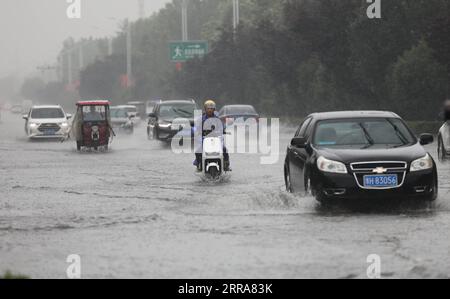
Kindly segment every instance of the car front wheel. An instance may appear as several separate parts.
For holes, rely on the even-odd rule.
[[[154,127],[153,129],[149,127],[148,126],[147,132],[148,136],[148,140],[153,140],[155,139],[154,135],[155,137],[154,131],[155,133],[154,129],[155,131]]]
[[[284,168],[284,173],[285,181],[286,191],[290,193],[294,193],[293,187],[292,186],[290,172],[289,168],[286,164]]]
[[[437,200],[438,196],[438,186],[437,177],[434,182],[433,191],[429,194],[424,197],[424,200],[428,202],[433,202]]]
[[[447,159],[447,155],[446,151],[442,138],[442,136],[440,136],[438,140],[438,157],[440,161],[445,161]]]

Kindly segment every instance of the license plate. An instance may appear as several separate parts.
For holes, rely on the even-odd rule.
[[[44,135],[55,135],[56,133],[56,131],[54,130],[45,130],[44,133]]]
[[[366,175],[368,176],[364,176],[364,187],[384,188],[385,187],[394,187],[398,186],[398,175]]]

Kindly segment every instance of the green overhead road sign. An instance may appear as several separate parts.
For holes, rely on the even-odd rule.
[[[169,42],[170,56],[170,60],[173,62],[184,62],[195,57],[202,57],[208,53],[208,41],[185,41],[187,42],[179,41]]]

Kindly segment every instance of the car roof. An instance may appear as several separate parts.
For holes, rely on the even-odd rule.
[[[194,104],[196,103],[191,100],[172,100],[170,101],[164,101],[160,103],[159,104],[159,105],[172,104],[191,104],[196,105]]]
[[[238,104],[240,105],[235,104],[237,105],[227,105],[223,106],[223,108],[238,107],[249,107],[254,108],[254,106],[250,105]]]
[[[115,106],[113,107],[117,109],[132,108],[136,108],[137,110],[137,107],[133,105],[117,105],[119,106]]]
[[[63,108],[59,105],[33,105],[31,109],[49,108],[56,108],[61,109]]]
[[[333,112],[323,112],[310,114],[308,117],[312,117],[318,120],[336,119],[357,118],[400,118],[396,113],[387,111],[335,111]]]

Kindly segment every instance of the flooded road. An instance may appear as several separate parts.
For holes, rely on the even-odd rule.
[[[30,142],[25,138],[22,120],[19,115],[3,114],[0,129],[0,274],[8,270],[35,278],[66,278],[67,256],[74,253],[81,256],[82,278],[366,278],[368,254],[378,254],[381,258],[382,276],[388,278],[450,278],[450,163],[439,164],[440,196],[436,204],[398,203],[373,203],[359,208],[344,206],[325,208],[312,199],[290,195],[284,191],[283,168],[285,149],[296,128],[281,128],[280,159],[276,165],[260,165],[259,155],[231,155],[233,171],[230,178],[218,184],[205,184],[195,173],[192,165],[193,155],[176,155],[164,144],[147,140],[144,125],[137,129],[134,135],[116,138],[109,153],[78,153],[74,142]],[[429,148],[434,157],[436,152],[434,144]]]

